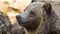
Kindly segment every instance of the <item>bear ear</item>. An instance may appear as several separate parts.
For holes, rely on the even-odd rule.
[[[43,5],[44,11],[46,11],[47,14],[51,14],[52,8],[52,7],[50,3],[46,3]]]

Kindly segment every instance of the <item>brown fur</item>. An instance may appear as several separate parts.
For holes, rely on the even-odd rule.
[[[59,18],[56,14],[52,9],[52,7],[50,3],[43,3],[39,2],[35,2],[31,4],[26,8],[25,12],[17,16],[16,17],[19,25],[23,26],[24,28],[25,26],[25,34],[60,34],[59,31],[60,33],[59,28],[56,27],[58,27],[57,24],[58,22],[59,24]],[[31,18],[31,19],[30,20],[30,18]]]
[[[5,16],[1,11],[0,14],[0,34],[2,33],[3,34],[8,34],[6,33],[11,34],[11,23],[8,18],[9,17]]]

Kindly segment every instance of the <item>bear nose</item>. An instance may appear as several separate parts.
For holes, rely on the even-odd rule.
[[[21,16],[19,15],[16,16],[17,19],[21,19]]]

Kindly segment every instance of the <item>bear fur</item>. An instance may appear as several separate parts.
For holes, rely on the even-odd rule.
[[[2,12],[0,12],[0,29],[1,31],[0,31],[0,34],[1,34],[1,33],[3,34],[5,32],[5,34],[9,33],[9,34],[11,34],[11,24],[9,20],[8,17],[3,14]],[[3,33],[2,33],[3,32]]]
[[[26,8],[24,13],[21,14],[16,16],[19,26],[20,25],[25,28],[25,34],[60,34],[59,31],[60,33],[60,27],[59,29],[60,25],[59,27],[60,21],[60,20],[56,13],[53,11],[52,6],[50,3],[37,2],[34,2],[32,3]]]

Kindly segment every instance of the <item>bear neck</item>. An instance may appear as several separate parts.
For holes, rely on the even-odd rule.
[[[33,31],[28,31],[26,28],[25,30],[25,34],[36,34],[37,29]]]
[[[31,27],[31,26],[25,28],[25,34],[36,34],[38,26],[39,26],[39,24],[37,25]]]

